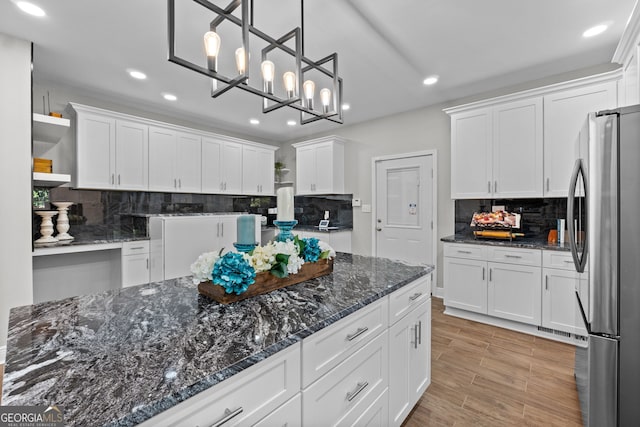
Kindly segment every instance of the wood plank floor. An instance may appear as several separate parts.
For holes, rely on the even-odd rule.
[[[403,425],[404,427],[449,426],[582,426],[580,407],[573,374],[574,354],[573,346],[445,315],[442,299],[432,298],[432,383]]]
[[[581,417],[573,373],[574,351],[572,346],[547,340],[445,315],[442,300],[434,298],[432,305],[432,383],[403,425],[407,427],[442,426],[582,426]],[[0,364],[0,378],[4,368]]]

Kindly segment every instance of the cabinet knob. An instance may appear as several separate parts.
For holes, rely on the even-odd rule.
[[[382,228],[378,228],[380,227],[376,228],[377,231],[382,231]]]

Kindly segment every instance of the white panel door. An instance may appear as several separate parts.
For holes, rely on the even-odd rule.
[[[116,187],[120,189],[144,191],[148,189],[148,126],[140,123],[120,120],[116,121],[116,147],[115,151],[116,159]]]
[[[492,148],[493,162],[493,193],[495,198],[524,197],[542,197],[543,171],[543,122],[542,97],[529,99],[507,103],[494,107],[493,114],[493,144]]]
[[[148,252],[147,254],[134,255],[122,256],[122,286],[125,287],[133,286],[141,284],[149,283],[150,279],[150,273],[149,264],[150,260]]]
[[[189,193],[200,193],[202,189],[201,185],[202,149],[201,138],[199,135],[184,133],[177,133],[177,140],[176,163],[176,176],[178,180],[177,191]]]
[[[488,267],[489,271],[488,292],[488,314],[494,316],[535,325],[541,325],[541,267],[495,263],[489,262]]]
[[[98,115],[79,113],[77,125],[77,153],[76,186],[80,188],[107,189],[114,188],[115,184],[115,119]]]
[[[211,138],[203,137],[202,140],[202,155],[201,159],[202,181],[202,193],[219,193],[223,191],[222,168],[222,152],[223,142]]]
[[[173,130],[156,127],[149,127],[149,190],[154,191],[174,192],[177,188],[177,179],[175,174],[176,138],[176,134]]]
[[[433,243],[433,159],[429,154],[415,157],[376,161],[376,223],[376,256],[401,260],[415,264],[434,264]]]
[[[480,313],[487,314],[487,265],[486,261],[445,257],[443,262],[444,274],[444,304],[447,306]]]
[[[487,198],[492,196],[492,115],[491,108],[484,108],[463,113],[453,115],[451,119],[451,197],[455,199],[476,198]]]

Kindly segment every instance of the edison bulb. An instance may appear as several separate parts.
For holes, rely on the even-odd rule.
[[[323,106],[323,111],[325,114],[329,112],[329,108],[331,101],[331,90],[327,88],[323,88],[320,92],[320,99]]]
[[[283,79],[285,90],[287,94],[288,98],[293,98],[295,95],[296,80],[296,76],[294,72],[288,71],[283,74]]]
[[[308,80],[303,83],[303,89],[307,103],[307,108],[312,109],[313,109],[313,101],[315,89],[315,84],[312,80]]]
[[[235,56],[237,69],[239,74],[244,74],[246,70],[246,59],[245,48],[241,47],[235,50]]]
[[[275,72],[275,64],[271,61],[266,60],[262,62],[261,67],[262,75],[264,83],[264,91],[270,94],[273,94],[273,83]]]
[[[220,49],[221,40],[218,34],[212,31],[204,33],[204,42],[206,54],[209,57],[217,57]]]

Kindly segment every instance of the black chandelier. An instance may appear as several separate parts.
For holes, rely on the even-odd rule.
[[[300,111],[300,123],[305,124],[323,119],[342,124],[343,120],[342,101],[342,79],[338,75],[338,56],[335,52],[317,61],[313,61],[304,56],[304,17],[303,0],[301,0],[301,24],[278,39],[273,38],[253,26],[253,0],[232,0],[226,8],[221,8],[206,0],[192,0],[217,15],[209,24],[209,30],[204,35],[204,43],[206,58],[206,68],[176,55],[175,0],[168,0],[168,60],[212,79],[211,96],[215,98],[235,87],[257,95],[263,98],[263,114],[287,106]],[[226,21],[241,28],[242,45],[235,50],[236,67],[238,74],[234,77],[228,77],[218,71],[218,58],[221,42],[217,27]],[[267,43],[261,51],[261,62],[260,66],[262,87],[258,88],[249,85],[249,37],[250,33]],[[293,58],[293,69],[282,73],[282,86],[276,83],[275,74],[275,64],[268,57],[277,50]],[[314,102],[316,82],[304,76],[312,73],[323,76],[330,84],[331,89],[326,87],[320,90],[320,110]],[[232,13],[239,7],[241,13],[239,18]]]

